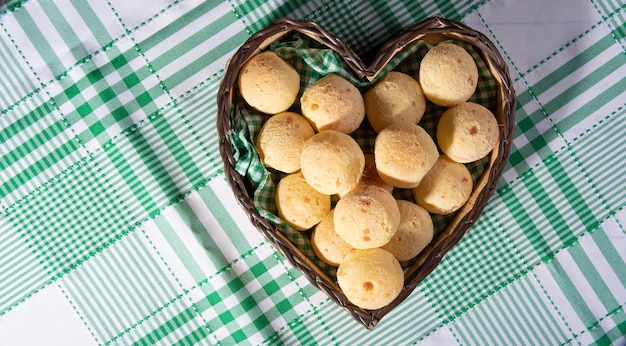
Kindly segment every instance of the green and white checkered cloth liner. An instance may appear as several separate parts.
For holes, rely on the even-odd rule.
[[[626,218],[625,203],[626,130],[622,124],[626,111],[626,4],[613,0],[521,1],[483,0],[461,1],[231,0],[226,2],[191,0],[134,1],[13,0],[0,2],[0,345],[233,345],[237,344],[294,345],[387,345],[618,345],[626,343]],[[499,187],[476,223],[427,279],[371,332],[364,329],[314,287],[260,236],[245,216],[224,179],[215,124],[217,93],[228,59],[249,36],[282,16],[311,19],[343,38],[367,61],[381,44],[401,30],[436,13],[459,20],[486,34],[500,48],[510,68],[518,100],[512,152]]]

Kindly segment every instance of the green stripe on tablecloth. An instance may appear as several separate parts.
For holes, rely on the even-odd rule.
[[[559,324],[558,316],[543,297],[543,292],[538,291],[532,280],[518,280],[519,284],[519,292],[513,292],[513,289],[505,291],[502,295],[502,299],[498,299],[498,303],[506,301],[504,305],[505,313],[515,313],[522,318],[533,321],[529,323],[519,323],[516,327],[519,329],[523,329],[522,334],[535,332],[540,333],[544,340],[566,340],[567,337]]]
[[[540,95],[550,88],[554,86],[555,83],[562,80],[571,75],[573,71],[577,71],[587,63],[595,58],[614,44],[614,40],[609,35],[605,36],[571,58],[570,60],[565,62],[552,72],[547,75],[540,81],[532,85],[532,90],[536,95]]]
[[[73,55],[76,61],[78,61],[88,55],[89,53],[72,27],[57,5],[52,2],[40,2],[39,4],[54,27],[64,41],[66,46],[69,48],[69,52]]]
[[[6,113],[7,109],[14,106],[15,103],[24,98],[37,88],[32,80],[29,73],[25,70],[26,66],[21,62],[16,54],[8,54],[13,51],[4,39],[0,39],[0,49],[7,54],[0,54],[0,86],[3,91],[0,95],[0,116]]]
[[[11,165],[23,157],[30,151],[37,149],[40,145],[48,141],[64,130],[65,126],[59,122],[52,122],[48,127],[36,132],[30,136],[21,133],[30,126],[40,121],[47,116],[50,116],[51,109],[48,103],[43,104],[24,115],[19,117],[16,121],[0,128],[0,144],[9,145],[8,142],[12,140],[14,136],[22,136],[23,140],[10,146],[14,149],[11,153],[5,153],[3,150],[3,154],[14,154],[11,161],[9,157],[3,157],[4,167]]]
[[[602,15],[602,18],[611,31],[611,35],[615,38],[616,42],[624,49],[626,46],[626,13],[623,2],[612,0],[600,0],[592,2],[597,11]]]
[[[193,344],[197,344],[201,341],[209,337],[209,332],[205,326],[201,326],[196,329],[174,344],[172,345],[176,345],[183,346]],[[174,328],[171,329],[175,330]]]
[[[516,227],[523,232],[525,236],[532,246],[538,258],[544,258],[552,253],[550,245],[538,231],[537,233],[537,228],[530,214],[526,211],[523,203],[517,196],[521,189],[507,189],[500,192],[502,200],[514,222]],[[530,195],[524,195],[524,199],[529,199]],[[499,217],[501,218],[505,215],[501,215]]]
[[[143,173],[142,176],[138,176],[136,169],[134,169],[124,157],[124,151],[120,150],[117,146],[110,146],[104,151],[126,183],[127,187],[132,191],[136,200],[145,211],[149,214],[153,213],[158,210],[157,203],[150,193],[152,190],[144,185],[145,182],[151,183],[153,182],[146,180]],[[133,201],[126,200],[133,212],[137,207]]]
[[[377,17],[384,25],[387,29],[393,32],[400,30],[403,26],[403,25],[396,16],[403,14],[396,11],[390,6],[394,6],[387,2],[381,2],[373,9],[376,11]],[[347,42],[353,42],[351,39]],[[395,3],[396,5],[399,3]]]
[[[206,66],[206,61],[211,61],[216,60],[240,46],[249,37],[246,32],[242,31],[233,36],[224,42],[213,48],[214,49],[199,57],[184,67],[180,68],[172,77],[168,78],[163,81],[165,85],[171,88],[185,81],[187,78],[200,71]]]
[[[624,249],[617,249],[608,236],[606,232],[595,232],[591,234],[591,235],[598,248],[602,250],[602,255],[611,266],[611,268],[615,273],[615,275],[620,281],[623,286],[626,287],[626,264],[618,252]]]
[[[168,243],[179,258],[184,263],[185,267],[196,283],[203,280],[207,277],[203,272],[199,264],[190,252],[186,248],[179,236],[175,228],[169,223],[167,219],[161,215],[153,220],[159,229],[160,233],[164,236]],[[203,247],[208,250],[211,248],[206,244],[202,242],[201,243]],[[191,223],[197,220],[189,220],[183,217],[183,220]],[[196,226],[188,224],[189,227],[193,230]],[[182,203],[175,207],[180,210]]]
[[[498,207],[495,211],[502,223],[521,231],[522,233],[515,232],[515,239],[523,233],[535,250],[535,256],[524,255],[530,266],[541,260],[546,260],[552,257],[554,252],[563,247],[570,246],[576,238],[585,232],[593,230],[598,227],[600,219],[606,216],[606,210],[592,187],[587,182],[585,174],[581,171],[578,163],[569,151],[564,151],[545,160],[544,164],[536,167],[531,171],[527,171],[519,180],[507,187],[499,190],[498,193],[508,212]],[[520,253],[528,253],[523,241],[518,244]]]
[[[26,34],[33,43],[35,48],[39,54],[46,63],[47,67],[52,71],[53,75],[61,74],[66,68],[60,59],[55,53],[56,51],[46,39],[45,35],[39,28],[35,19],[31,17],[29,13],[25,10],[22,10],[13,12],[13,16]]]
[[[371,340],[372,344],[384,344],[390,340],[397,341],[397,344],[410,344],[415,341],[422,338],[431,333],[444,323],[441,318],[442,314],[441,311],[437,311],[438,307],[432,301],[437,298],[432,296],[425,287],[420,284],[417,288],[398,308],[389,314],[377,326],[388,333],[378,333],[373,335],[365,330],[361,330],[357,335],[350,335],[356,327],[343,321],[337,323],[345,325],[342,330],[337,326],[331,324],[327,324],[333,336],[343,344],[353,344],[363,339]],[[345,313],[338,307],[333,305],[328,306],[336,309],[336,314],[341,318],[345,319]],[[406,321],[411,321],[411,323],[406,323]]]
[[[563,293],[567,298],[572,308],[576,313],[578,317],[584,324],[588,326],[592,324],[596,321],[596,318],[586,302],[584,296],[580,293],[576,287],[576,283],[566,274],[567,270],[565,269],[560,261],[555,260],[547,263],[546,266],[548,270]]]
[[[203,80],[225,67],[228,58],[249,36],[229,5],[224,3],[206,2],[190,10],[181,17],[170,23],[166,27],[143,40],[137,40],[137,46],[145,55],[149,61],[150,66],[161,79],[165,87],[171,92],[173,97],[177,97],[194,85],[187,85],[199,80]],[[179,90],[179,86],[185,86],[184,90]]]
[[[560,109],[563,105],[573,101],[585,91],[590,89],[607,77],[614,73],[626,64],[626,58],[623,54],[619,54],[608,61],[603,65],[597,68],[589,75],[558,95],[559,96],[544,104],[544,108],[548,113],[552,113]],[[603,92],[595,97],[588,103],[580,106],[573,112],[569,112],[567,116],[556,124],[560,130],[564,132],[572,128],[595,111],[625,91],[623,87],[626,82],[626,78],[623,78],[612,86],[602,85]]]
[[[141,158],[140,162],[134,162],[128,161],[128,163],[137,165],[135,170],[140,178],[139,173],[143,173],[144,177],[148,178],[153,187],[148,187],[154,193],[153,186],[157,188],[155,201],[157,205],[153,206],[164,205],[169,202],[177,199],[182,195],[182,191],[178,190],[177,186],[172,183],[172,179],[162,160],[159,152],[154,151],[151,141],[140,132],[135,132],[128,136],[130,142],[133,148],[137,151],[138,157]],[[140,194],[144,193],[142,190]]]
[[[569,251],[569,253],[591,287],[600,299],[601,302],[608,312],[623,302],[618,302],[607,285],[607,283],[602,280],[602,278],[592,263],[593,259],[589,258],[581,246],[574,246]]]
[[[158,341],[158,343],[172,345],[181,343],[190,344],[184,340],[191,338],[196,339],[202,335],[200,329],[206,329],[205,324],[197,313],[194,308],[189,306],[189,299],[183,294],[179,294],[159,308],[127,328],[112,338],[105,340],[104,345],[129,345],[134,344],[151,345]],[[214,341],[208,340],[209,344],[214,344]]]
[[[572,331],[578,340],[589,343],[589,334],[596,338],[614,333],[613,318],[623,311],[623,302],[619,301],[626,286],[619,286],[615,280],[623,272],[626,265],[622,256],[617,255],[615,247],[621,245],[625,241],[621,240],[609,244],[605,247],[609,237],[623,238],[622,230],[614,228],[619,226],[612,220],[607,220],[602,228],[582,238],[579,243],[558,254],[553,261],[547,263],[542,267],[548,269],[547,274],[552,276],[548,279],[540,275],[539,280],[543,283],[548,295],[563,296],[556,300],[558,309],[562,311],[575,311],[577,316],[566,316],[565,321],[577,319],[583,324],[573,323],[569,326],[579,325],[581,329]],[[621,320],[614,323],[623,322],[623,317],[617,317]]]
[[[561,328],[560,316],[551,308],[539,286],[535,284],[533,279],[529,277],[523,277],[496,293],[455,320],[451,325],[461,344],[497,344],[503,340],[515,340],[520,344],[544,345],[549,344],[560,344],[566,341],[568,337]]]
[[[151,64],[154,69],[158,71],[178,58],[184,53],[203,43],[207,39],[213,36],[233,22],[231,17],[232,14],[216,18],[204,27],[196,31],[190,36],[179,42],[168,50],[160,53],[157,58],[151,60]],[[179,26],[175,24],[183,24],[178,22],[182,17],[170,25],[172,31],[177,31],[184,27],[183,25]],[[158,42],[148,42],[149,46],[144,48],[143,40],[139,45],[146,51],[150,49],[150,45]],[[216,52],[217,57],[233,48]],[[198,14],[198,16],[205,13],[198,10],[189,12]],[[210,5],[213,2],[206,2],[210,7],[220,3],[216,2]],[[161,42],[165,38],[160,35],[155,35]],[[206,61],[214,61],[216,58],[205,60]],[[184,22],[185,25],[190,22]],[[238,45],[242,43],[237,42]]]
[[[546,220],[549,224],[544,223],[543,226],[550,228],[557,232],[553,233],[556,237],[545,236],[546,242],[553,248],[557,237],[558,237],[562,244],[567,245],[572,240],[573,236],[571,230],[559,212],[551,196],[541,184],[536,174],[528,175],[528,178],[524,180],[525,187],[528,189],[528,193],[532,195],[537,205],[541,207],[541,211]],[[571,181],[566,182],[571,184]],[[561,244],[557,246],[560,248]]]
[[[349,46],[366,62],[370,58],[366,53],[373,53],[373,48],[376,46],[371,37],[367,32],[368,24],[364,24],[356,25],[355,21],[359,18],[366,14],[353,7],[364,4],[355,3],[333,2],[328,4],[316,11],[307,15],[307,19],[313,20],[321,25],[329,31],[338,35],[345,42],[350,42]],[[373,10],[370,4],[368,10]]]
[[[156,116],[143,126],[137,132],[137,139],[146,143],[147,148],[155,157],[158,162],[154,162],[155,166],[154,168],[146,161],[146,167],[154,172],[163,172],[163,177],[159,184],[162,188],[171,187],[171,194],[180,193],[191,188],[192,184],[189,182],[193,179],[199,179],[200,171],[180,140],[177,134],[186,135],[185,132],[176,133],[165,118],[161,116]],[[178,122],[175,126],[181,126],[186,131],[183,122]],[[163,166],[162,170],[159,166]]]
[[[606,213],[596,211],[602,207],[594,192],[586,181],[586,175],[579,168],[578,164],[572,156],[564,152],[553,160],[546,160],[546,167],[550,172],[556,186],[565,199],[561,205],[557,207],[559,211],[569,223],[573,231],[574,235],[580,235],[581,231],[577,231],[581,225],[584,230],[590,231],[596,229],[600,223],[599,219],[604,217]],[[571,218],[566,214],[568,210],[573,210],[577,219]],[[566,235],[560,235],[562,239],[566,239]],[[577,220],[581,223],[575,223],[571,220]],[[564,233],[567,235],[568,231],[563,230]],[[569,205],[571,209],[564,207]]]
[[[178,294],[173,279],[147,246],[146,242],[138,232],[125,237],[119,242],[63,278],[63,283],[70,298],[78,306],[83,318],[87,321],[99,338],[103,340],[109,340],[125,330],[129,326],[140,320],[165,304]]]
[[[153,345],[157,343],[170,333],[174,332],[178,328],[173,328],[173,326],[180,326],[185,324],[194,319],[197,314],[193,308],[187,308],[171,318],[155,329],[151,332],[145,335],[140,339],[136,340],[132,345]],[[195,337],[195,335],[201,335],[203,339],[209,334],[204,325],[194,331],[195,332],[187,336],[187,338]]]
[[[604,216],[600,202],[594,192],[586,181],[585,176],[572,156],[568,152],[564,152],[545,161],[545,170],[542,166],[524,180],[529,192],[541,207],[543,213],[552,227],[557,233],[559,238],[566,247],[577,236],[587,230],[592,230],[598,227],[599,223],[598,219]],[[545,182],[539,185],[539,181]]]
[[[229,207],[239,207],[234,205],[223,205],[224,200],[219,198],[213,189],[215,182],[195,193],[155,218],[154,222],[162,236],[166,239],[168,246],[176,255],[193,279],[193,283],[187,283],[186,288],[203,281],[212,276],[229,269],[229,265],[233,260],[253,251],[257,243],[253,244],[233,220],[233,216],[224,208]],[[194,251],[190,251],[186,246],[188,241],[195,242],[204,250],[199,259]],[[225,241],[226,237],[232,241]],[[210,260],[210,265],[205,264]],[[226,184],[223,180],[220,184]],[[186,236],[190,239],[182,239]]]
[[[601,199],[605,201],[607,207],[611,210],[623,207],[624,203],[623,192],[626,185],[626,176],[623,172],[623,163],[626,162],[626,137],[623,133],[623,120],[626,110],[622,109],[619,113],[612,115],[612,117],[602,124],[599,131],[592,132],[582,140],[573,144],[572,147],[578,157],[581,166],[585,169],[585,173],[589,176],[594,188],[597,189]],[[595,214],[601,210],[595,210]]]
[[[597,7],[601,8],[606,16],[609,16],[614,14],[614,12],[619,12],[617,11],[623,10],[623,4],[616,0],[601,0],[597,1],[594,1],[594,5]]]
[[[137,151],[138,157],[141,157],[141,162],[137,162],[138,166],[147,176],[155,186],[162,190],[158,192],[156,201],[158,205],[162,205],[180,198],[183,193],[173,184],[168,172],[157,152],[155,152],[147,139],[140,132],[135,132],[129,136],[132,145]]]
[[[215,124],[216,120],[217,106],[215,101],[219,85],[219,80],[215,81],[212,80],[202,85],[189,97],[180,99],[176,108],[170,108],[164,111],[164,115],[171,125],[171,129],[178,137],[193,158],[202,175],[199,179],[190,179],[194,187],[213,178],[223,167],[219,153],[219,140]]]
[[[227,233],[232,244],[240,254],[250,250],[251,245],[246,238],[246,236],[239,228],[232,218],[232,217],[220,201],[220,197],[210,188],[201,190],[200,195],[204,202],[218,222],[223,230]]]
[[[611,29],[611,34],[615,37],[617,42],[624,48],[626,45],[626,13],[623,6],[620,9],[616,4],[616,8],[615,12],[611,13],[608,19],[605,20]]]
[[[29,246],[28,240],[20,236],[18,230],[11,221],[13,217],[11,208],[3,212],[0,216],[0,316],[6,313],[16,304],[35,291],[41,288],[49,282],[49,278],[44,268],[40,265],[39,261],[32,252]]]
[[[106,27],[100,19],[100,15],[94,11],[88,2],[77,0],[70,0],[70,1],[80,15],[82,19],[87,25],[95,38],[101,46],[105,46],[111,43],[113,39],[110,35]]]
[[[315,343],[314,337],[308,329],[306,324],[299,320],[295,320],[298,322],[293,323],[289,326],[294,335],[297,339],[297,342],[302,345],[313,344]]]
[[[77,145],[74,136],[52,109],[43,95],[35,94],[16,107],[9,109],[6,114],[0,115],[0,144],[3,155],[0,159],[0,171],[2,175],[0,182],[0,198],[5,199],[5,203],[11,204],[29,194],[33,190],[80,160],[83,154]]]
[[[71,53],[77,61],[84,58],[89,54],[76,34],[69,23],[72,19],[65,17],[63,13],[52,3],[48,3],[40,4],[36,3],[31,6],[24,7],[19,10],[11,13],[22,28],[25,34],[29,37],[35,48],[54,76],[59,76],[63,74],[69,66],[65,67],[60,55],[54,54],[57,50],[52,47],[61,43],[48,41],[49,35],[43,32],[42,28],[38,27],[39,18],[35,17],[28,12],[33,10],[32,7],[41,6],[42,11],[47,15],[50,22]],[[82,20],[87,24],[93,35],[100,45],[104,46],[108,44],[112,41],[108,31],[104,26],[97,15],[89,4],[79,1],[73,1],[72,4],[80,15]],[[48,83],[53,81],[40,81],[43,83]]]
[[[598,89],[598,94],[586,104],[582,104],[566,116],[561,116],[556,125],[563,132],[569,130],[583,119],[605,105],[607,101],[612,99],[623,92],[622,83],[618,82],[612,85],[606,85],[608,81],[599,88],[598,84],[624,66],[626,59],[619,49],[610,49],[615,42],[610,35],[606,35],[556,69],[541,80],[530,87],[537,96],[543,105],[542,110],[548,114],[553,114],[567,104],[590,90]],[[565,89],[558,89],[558,94],[549,99],[543,93],[552,87]],[[559,82],[568,83],[573,73],[577,73],[576,83],[560,85]],[[592,70],[586,65],[593,61],[594,69]],[[551,91],[552,95],[556,91]]]
[[[317,307],[317,313],[312,311],[307,314],[296,319],[288,322],[288,326],[280,330],[276,330],[272,335],[264,340],[263,345],[281,345],[302,344],[295,333],[304,325],[308,330],[308,334],[312,335],[314,339],[310,344],[323,345],[341,345],[346,339],[342,337],[353,335],[360,335],[362,331],[355,327],[356,323],[347,316],[344,310],[326,300],[323,304]],[[337,329],[342,327],[349,328],[354,328],[347,335],[339,332],[339,338],[335,338],[334,334]],[[323,319],[319,319],[323,316]]]
[[[192,10],[188,11],[181,15],[176,17],[174,21],[165,26],[155,34],[141,41],[139,45],[144,52],[150,50],[163,41],[168,39],[182,28],[196,20],[206,13],[219,5],[219,2],[210,2],[202,2]]]
[[[520,321],[520,319],[527,316],[510,316],[512,311],[516,311],[515,296],[513,300],[509,300],[506,304],[499,304],[493,299],[489,299],[476,308],[478,310],[484,309],[484,312],[500,317],[501,316],[509,322],[505,326],[494,318],[487,318],[486,324],[491,322],[492,326],[497,326],[496,329],[504,331],[499,337],[509,340],[528,340],[532,343],[537,344],[546,343],[548,340],[542,329],[535,327],[531,330],[527,330],[527,323],[534,325],[538,324],[537,316],[531,316],[531,321]],[[530,292],[525,292],[521,289],[521,294],[527,294]],[[502,293],[506,296],[507,292]],[[513,297],[505,297],[511,299]]]
[[[222,165],[219,155],[216,129],[214,123],[216,106],[214,100],[219,83],[211,82],[201,86],[195,94],[178,102],[178,107],[169,106],[162,114],[156,114],[148,118],[148,122],[139,127],[132,127],[114,142],[109,142],[102,151],[94,153],[101,169],[112,182],[121,195],[127,195],[130,191],[132,196],[123,198],[131,214],[138,218],[144,218],[142,210],[154,215],[170,202],[178,199],[185,193],[192,189],[204,186],[206,182],[221,170]],[[162,161],[168,163],[181,162],[182,166],[169,167],[178,174],[166,177],[157,182],[151,172],[168,172],[162,168],[158,168]],[[182,146],[185,150],[179,151]]]

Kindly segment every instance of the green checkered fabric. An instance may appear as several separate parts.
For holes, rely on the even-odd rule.
[[[626,6],[615,0],[527,1],[460,1],[232,0],[225,2],[188,0],[134,1],[0,0],[0,345],[578,345],[623,345],[626,341],[626,219],[624,186],[626,90]],[[250,36],[282,16],[313,20],[343,39],[366,61],[370,61],[383,43],[406,28],[435,14],[458,20],[484,33],[499,48],[509,67],[517,97],[516,124],[510,156],[497,189],[476,223],[414,292],[369,332],[298,272],[263,238],[240,208],[224,176],[216,127],[217,95],[229,58]],[[275,216],[272,187],[279,175],[263,170],[251,142],[265,118],[240,103],[232,115],[239,172],[259,184],[254,198],[261,212],[310,255],[307,235],[290,229]],[[349,74],[340,58],[304,36],[270,47],[291,62],[307,67],[303,87],[330,71],[343,74],[363,90],[369,85]],[[417,45],[386,67],[415,75],[424,44]],[[491,103],[494,91],[491,77],[483,75],[475,101]],[[371,153],[371,132],[353,134]],[[480,175],[483,161],[470,167],[474,176]],[[431,132],[435,124],[425,119],[421,124]],[[442,110],[430,107],[428,113],[436,115]]]

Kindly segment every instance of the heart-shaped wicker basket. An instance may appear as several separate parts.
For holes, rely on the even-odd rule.
[[[404,300],[426,276],[432,272],[447,252],[460,240],[467,230],[478,218],[489,198],[496,188],[502,170],[506,163],[514,129],[514,113],[516,100],[507,66],[493,43],[482,34],[460,23],[438,16],[434,16],[407,29],[381,47],[379,52],[368,66],[339,38],[313,22],[283,18],[253,35],[239,49],[230,60],[218,94],[218,107],[217,126],[220,139],[220,151],[224,164],[225,175],[238,201],[253,224],[286,258],[291,264],[305,275],[311,283],[327,294],[332,300],[344,308],[359,322],[369,329],[374,328],[381,318]],[[436,235],[431,244],[405,268],[405,281],[403,289],[399,296],[387,306],[376,310],[367,310],[357,307],[348,300],[331,276],[306,255],[278,229],[276,225],[261,215],[252,198],[253,191],[245,175],[240,174],[236,168],[237,162],[234,145],[231,137],[234,102],[238,99],[237,80],[242,65],[252,56],[267,48],[273,43],[293,33],[303,34],[337,53],[353,73],[364,80],[373,80],[392,59],[413,43],[420,41],[434,43],[452,39],[472,45],[481,56],[496,82],[496,97],[494,113],[500,126],[500,140],[484,164],[484,170],[477,180],[472,194],[467,204],[456,213],[442,231]]]

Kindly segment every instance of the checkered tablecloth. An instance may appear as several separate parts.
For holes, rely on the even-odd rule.
[[[626,4],[613,0],[353,1],[230,1],[16,0],[0,2],[0,345],[210,345],[258,344],[279,345],[590,345],[626,344],[626,125]],[[425,281],[372,331],[365,329],[314,287],[255,230],[237,204],[223,174],[216,131],[216,94],[228,59],[248,37],[281,16],[312,19],[338,35],[364,56],[401,30],[436,13],[463,22],[491,37],[507,60],[517,93],[516,130],[511,154],[499,186],[479,220]]]

